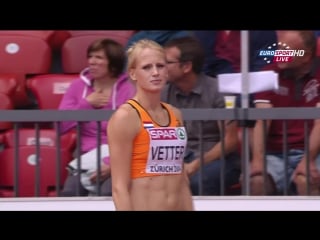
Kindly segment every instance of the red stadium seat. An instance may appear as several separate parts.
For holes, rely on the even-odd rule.
[[[41,38],[31,36],[17,35],[8,35],[0,34],[0,46],[2,50],[0,53],[1,64],[0,65],[0,73],[15,73],[34,74],[47,73],[50,71],[51,63],[51,50],[47,42]]]
[[[77,74],[47,74],[43,75],[39,75],[32,78],[28,79],[27,84],[27,88],[30,90],[37,100],[39,109],[58,109],[59,105],[64,94],[71,83],[75,79],[80,75]]]
[[[1,133],[0,136],[0,144],[3,144],[4,138],[4,133]]]
[[[31,37],[40,38],[48,42],[56,32],[55,30],[1,30],[0,33],[0,35],[6,36],[10,35],[11,36],[27,36]]]
[[[64,41],[72,35],[66,30],[10,30],[4,31],[0,31],[0,35],[11,36],[26,36],[40,38],[47,42],[53,50],[58,50],[61,48]]]
[[[70,35],[70,37],[89,36],[90,35],[96,36],[100,36],[104,38],[110,38],[115,40],[124,45],[126,45],[126,44],[128,40],[136,31],[134,30],[76,30],[74,31],[68,31]]]
[[[24,106],[29,103],[29,99],[26,92],[25,83],[25,79],[27,74],[39,74],[50,73],[52,52],[50,47],[47,41],[40,37],[30,36],[15,34],[11,35],[2,33],[0,36],[0,47],[3,51],[0,51],[0,57],[1,61],[0,68],[0,74],[14,74],[16,78],[17,82],[17,87],[15,92],[12,97],[14,105],[17,107]],[[8,33],[12,31],[4,31]]]
[[[17,85],[17,81],[14,75],[10,74],[0,74],[0,109],[3,110],[10,110],[14,109],[14,105],[11,97],[14,93],[16,91]],[[0,132],[12,128],[13,126],[12,122],[0,122]]]
[[[320,57],[320,37],[318,37],[317,40],[317,56]]]
[[[56,51],[60,51],[62,47],[62,46],[67,39],[71,36],[69,32],[70,31],[64,30],[58,30],[54,31],[53,35],[51,35],[49,40],[48,41],[52,49]]]
[[[19,142],[18,146],[21,147],[30,146],[34,146],[36,143],[36,134],[34,129],[20,129],[18,135],[19,133]],[[39,138],[40,145],[50,147],[57,148],[56,141],[57,137],[56,133],[54,129],[41,129],[40,132],[40,140]],[[72,152],[75,150],[76,136],[74,132],[70,132],[63,134],[60,138],[60,148]],[[7,131],[3,134],[2,144],[4,144],[4,148],[15,148],[15,139],[14,141],[15,131],[11,129]]]
[[[59,149],[56,142],[57,138],[55,130],[51,129],[41,129],[39,133],[40,159],[40,196],[55,196],[57,191],[56,187],[57,165],[57,148],[61,151],[60,155],[61,159],[60,167],[61,177],[60,181],[61,187],[66,179],[67,173],[66,166],[73,158],[73,154],[76,144],[76,136],[74,132],[70,132],[65,134],[60,137],[60,145]],[[17,145],[18,149],[18,175],[19,191],[18,196],[23,197],[30,197],[35,196],[36,169],[35,161],[36,159],[36,133],[34,129],[21,129],[17,131],[19,140]],[[1,135],[1,142],[4,148],[0,153],[0,195],[7,197],[14,197],[15,150],[15,130],[11,129]]]
[[[39,156],[39,168],[37,167],[36,160],[36,146],[25,146],[19,148],[18,154],[17,175],[14,174],[16,169],[15,152],[13,148],[6,149],[0,152],[0,194],[4,197],[15,197],[14,188],[16,182],[18,187],[18,197],[36,197],[37,168],[39,171],[39,197],[52,196],[57,196],[57,189],[61,190],[64,182],[68,174],[66,168],[70,158],[72,157],[71,153],[65,150],[61,149],[61,160],[59,169],[60,177],[60,185],[58,189],[56,187],[58,172],[58,166],[56,157],[57,155],[57,151],[55,147],[41,146]],[[17,182],[15,180],[15,175],[18,179]]]
[[[3,93],[9,96],[9,97],[13,95],[16,90],[17,86],[17,80],[15,75],[13,74],[0,74],[0,93]]]
[[[13,109],[13,105],[11,99],[6,94],[0,93],[0,109],[3,110],[9,110]],[[11,129],[13,126],[12,122],[0,122],[0,130],[1,132],[5,130]]]
[[[86,54],[88,46],[96,39],[107,38],[112,39],[121,43],[124,47],[131,36],[132,36],[135,31],[70,31],[71,37],[67,39],[64,43],[62,47],[62,68],[64,73],[78,73],[82,70],[87,66],[87,58]]]

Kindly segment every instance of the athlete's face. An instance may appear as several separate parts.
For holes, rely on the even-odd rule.
[[[147,48],[142,50],[137,58],[135,68],[131,69],[130,74],[131,79],[137,82],[137,86],[147,91],[161,91],[165,85],[168,77],[168,73],[164,54],[159,51],[154,49]]]

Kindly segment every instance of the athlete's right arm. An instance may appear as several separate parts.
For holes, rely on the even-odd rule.
[[[130,194],[131,176],[131,159],[133,147],[133,141],[139,130],[140,124],[139,118],[132,108],[128,104],[124,104],[112,115],[109,121],[107,130],[108,136],[108,140],[110,155],[110,161],[112,181],[112,195],[116,210],[132,210],[131,198]]]

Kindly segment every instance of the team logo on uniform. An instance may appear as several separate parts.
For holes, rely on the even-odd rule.
[[[177,135],[179,139],[184,140],[186,138],[186,134],[184,129],[182,128],[177,128]]]

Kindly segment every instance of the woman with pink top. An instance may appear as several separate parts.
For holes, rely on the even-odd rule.
[[[135,95],[135,87],[123,72],[126,60],[125,51],[122,45],[117,42],[110,39],[98,39],[89,46],[87,50],[88,67],[81,72],[79,78],[74,80],[63,97],[59,107],[60,110],[86,110],[105,109],[114,110],[129,99]],[[97,134],[99,134],[101,139],[101,144],[108,144],[106,130],[107,126],[107,121],[101,122],[101,132],[98,133],[97,122],[81,122],[81,153],[83,154],[97,148]],[[88,187],[78,183],[78,176],[71,172],[64,185],[61,196],[76,196],[78,192],[79,196],[87,196],[90,192]],[[108,157],[105,157],[101,166],[100,179],[102,179],[101,184],[101,195],[107,196],[111,196],[111,179],[109,161]],[[61,122],[60,128],[60,132],[64,133],[75,128],[78,123],[75,121]],[[92,184],[92,186],[96,185],[97,171],[91,173],[88,179]],[[96,161],[96,157],[92,157],[93,165]],[[77,193],[78,184],[81,187]]]

